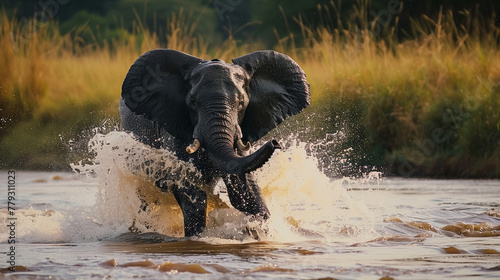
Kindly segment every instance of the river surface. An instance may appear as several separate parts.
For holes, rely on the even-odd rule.
[[[297,145],[276,153],[266,165],[256,174],[272,216],[267,224],[255,224],[230,207],[223,184],[218,185],[212,192],[206,231],[201,236],[187,239],[182,237],[182,221],[178,207],[169,193],[163,193],[153,186],[151,181],[136,160],[140,158],[154,158],[163,167],[173,160],[167,152],[161,154],[132,142],[127,136],[119,134],[97,137],[91,147],[99,147],[93,164],[78,163],[73,167],[81,174],[15,171],[15,206],[12,214],[7,209],[8,170],[0,171],[2,195],[0,239],[0,279],[300,279],[447,279],[500,278],[500,180],[437,180],[386,178],[376,171],[356,179],[329,179],[317,168],[315,159],[307,155],[303,146]],[[7,263],[15,252],[15,267]],[[137,158],[129,157],[132,146],[137,150],[132,152]],[[15,220],[14,233],[8,226]],[[147,201],[147,208],[143,205],[139,196]],[[16,244],[8,244],[9,238],[15,239]],[[170,167],[179,168],[175,162]]]

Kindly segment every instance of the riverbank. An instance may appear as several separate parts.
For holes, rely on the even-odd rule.
[[[383,38],[374,37],[371,28],[323,27],[312,30],[297,20],[302,27],[302,34],[290,34],[277,42],[275,49],[293,57],[305,71],[311,86],[312,103],[305,113],[289,121],[284,127],[309,127],[298,137],[307,142],[330,141],[330,135],[341,135],[326,153],[344,162],[331,174],[355,176],[374,168],[388,175],[470,178],[500,178],[500,70],[499,29],[493,24],[476,22],[471,16],[470,27],[456,26],[450,14],[442,14],[436,19],[424,18],[416,22],[410,38],[396,38],[387,25]],[[239,42],[230,37],[221,45],[210,45],[209,39],[195,35],[192,28],[184,24],[182,14],[170,22],[166,44],[160,44],[156,33],[140,28],[120,40],[97,43],[82,42],[77,31],[62,36],[56,23],[25,25],[1,13],[0,60],[4,66],[0,71],[0,130],[0,168],[68,170],[70,162],[87,158],[86,141],[95,131],[108,131],[118,124],[118,102],[122,80],[130,66],[138,56],[148,50],[161,47],[177,49],[207,59],[216,57],[226,60],[261,48],[262,44]],[[300,45],[294,39],[303,36]],[[471,29],[481,30],[472,36]]]

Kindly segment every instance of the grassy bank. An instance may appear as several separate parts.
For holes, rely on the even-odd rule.
[[[323,29],[312,31],[304,27],[307,50],[303,52],[301,63],[309,77],[313,94],[313,104],[322,105],[329,116],[340,116],[340,126],[347,130],[347,147],[353,147],[358,152],[357,161],[385,168],[390,174],[406,176],[469,177],[500,177],[500,70],[499,29],[492,23],[480,23],[470,15],[468,28],[456,25],[451,14],[441,14],[434,20],[426,17],[414,23],[412,39],[395,39],[391,29],[387,27],[385,40],[375,40],[367,30],[355,31],[351,29]],[[472,36],[472,29],[477,31]]]
[[[498,47],[499,31],[493,24],[475,21],[471,15],[470,26],[456,26],[450,14],[441,14],[438,19],[423,18],[416,22],[409,38],[396,38],[388,25],[382,30],[383,36],[373,37],[373,26],[363,22],[363,13],[353,15],[353,24],[348,26],[327,25],[312,31],[298,19],[289,19],[302,26],[302,34],[290,34],[277,40],[275,49],[291,56],[303,67],[311,84],[312,104],[304,116],[297,118],[298,124],[313,127],[307,137],[324,138],[326,134],[342,131],[345,137],[331,152],[332,157],[347,150],[346,158],[350,167],[339,172],[345,174],[355,174],[375,167],[389,174],[405,176],[478,177],[500,177],[500,51]],[[187,26],[182,12],[168,23],[167,45],[160,45],[157,35],[146,30],[138,24],[134,32],[119,41],[93,43],[81,42],[78,31],[62,36],[56,23],[31,23],[37,28],[30,30],[28,25],[20,23],[4,14],[0,15],[0,62],[5,66],[0,69],[0,130],[0,168],[22,168],[29,169],[66,168],[76,153],[67,144],[86,137],[93,127],[101,127],[104,120],[114,124],[118,117],[118,100],[122,81],[129,67],[138,56],[147,50],[160,47],[174,48],[206,59],[217,57],[226,60],[261,48],[260,43],[237,42],[231,38],[217,45],[194,33],[195,28]],[[472,27],[480,31],[471,33]]]

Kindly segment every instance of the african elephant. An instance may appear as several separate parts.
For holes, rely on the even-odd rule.
[[[261,196],[261,192],[250,172],[260,168],[280,146],[274,139],[266,143],[253,153],[249,153],[251,144],[265,135],[285,119],[302,111],[310,102],[310,90],[303,70],[290,57],[275,51],[258,51],[233,59],[231,64],[219,59],[205,60],[172,49],[156,49],[148,52],[139,57],[129,70],[123,83],[120,104],[121,125],[124,130],[133,132],[140,141],[157,148],[168,148],[174,151],[179,159],[192,162],[203,175],[203,181],[208,184],[215,184],[219,178],[224,179],[231,205],[242,212],[263,220],[271,216]],[[185,236],[192,236],[201,233],[205,229],[207,196],[206,192],[188,183],[183,186],[166,186],[157,182],[159,187],[166,188],[172,191],[183,213]]]

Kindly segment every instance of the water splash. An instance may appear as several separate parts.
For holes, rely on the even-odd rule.
[[[335,144],[336,136],[328,137],[324,143],[305,143],[292,136],[281,141],[285,149],[277,151],[263,167],[254,172],[272,216],[267,224],[263,225],[251,220],[231,206],[223,183],[219,182],[213,190],[201,182],[199,173],[192,163],[178,160],[174,153],[166,149],[156,149],[138,142],[129,133],[113,131],[106,134],[96,133],[88,142],[88,157],[70,166],[80,175],[75,182],[88,185],[78,189],[86,195],[71,195],[72,199],[90,200],[63,207],[49,204],[42,207],[29,206],[19,212],[26,230],[17,234],[25,242],[71,242],[92,241],[113,238],[128,232],[152,232],[175,237],[183,236],[183,221],[180,209],[171,193],[155,186],[155,181],[162,179],[182,184],[185,180],[209,192],[207,229],[199,239],[212,243],[240,242],[253,240],[249,234],[249,229],[259,228],[264,240],[281,242],[317,239],[334,242],[357,242],[375,237],[373,227],[374,219],[365,204],[352,198],[349,191],[353,184],[363,183],[369,176],[361,180],[344,178],[330,179],[319,166],[326,164],[318,156],[322,148]],[[47,228],[39,223],[52,226]],[[4,216],[1,212],[0,219]]]
[[[272,238],[278,240],[316,239],[318,238],[329,241],[346,241],[346,235],[356,240],[366,234],[371,235],[373,231],[373,220],[367,207],[362,202],[353,200],[347,190],[353,184],[357,184],[359,180],[349,178],[331,179],[320,170],[318,158],[309,154],[310,144],[291,139],[286,150],[276,153],[267,165],[257,172],[258,183],[262,187],[264,195],[270,209],[272,216],[269,226]]]
[[[89,141],[89,148],[95,156],[93,165],[76,164],[72,166],[77,172],[97,175],[99,187],[95,217],[99,224],[106,225],[118,232],[125,232],[129,230],[144,232],[152,231],[171,236],[183,236],[183,228],[181,212],[172,195],[155,187],[154,182],[160,178],[166,178],[177,183],[187,180],[209,192],[209,212],[207,220],[207,230],[202,237],[215,243],[217,238],[241,240],[248,238],[248,228],[259,227],[231,206],[223,184],[219,183],[215,189],[209,189],[201,184],[200,175],[191,163],[179,161],[171,151],[164,149],[155,149],[138,142],[129,134],[117,131],[106,134],[97,134]],[[317,154],[321,147],[331,145],[335,137],[327,138],[325,143],[313,145],[301,142],[291,136],[285,142],[285,149],[275,153],[266,165],[255,173],[272,216],[266,227],[268,234],[264,238],[281,241],[320,238],[333,241],[341,239],[345,241],[345,236],[358,237],[372,232],[370,212],[363,204],[350,198],[347,188],[353,181],[347,178],[332,180],[320,170],[318,158],[310,153]]]
[[[183,233],[180,210],[171,194],[163,192],[153,184],[160,179],[175,182],[181,184],[186,180],[193,184],[204,187],[199,179],[200,175],[191,163],[178,160],[174,153],[168,150],[156,149],[136,141],[130,134],[115,131],[107,134],[96,134],[89,142],[89,148],[95,155],[92,165],[73,164],[72,168],[79,173],[96,174],[98,181],[98,191],[95,216],[99,223],[112,228],[116,232],[138,231],[142,232],[153,231],[168,235],[179,236]]]

